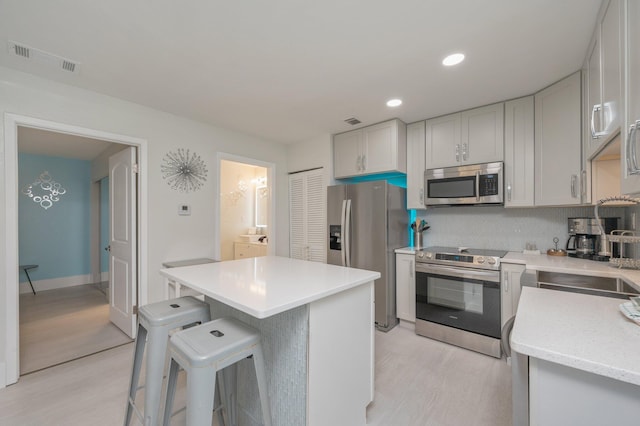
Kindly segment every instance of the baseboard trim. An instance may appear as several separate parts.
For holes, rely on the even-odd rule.
[[[44,291],[88,284],[92,284],[91,274],[84,274],[86,275],[81,275],[42,280],[32,281],[36,292],[40,291]],[[28,281],[20,282],[20,293],[29,293],[32,291]]]

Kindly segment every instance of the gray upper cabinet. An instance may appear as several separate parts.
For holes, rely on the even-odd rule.
[[[425,209],[424,200],[424,182],[425,160],[425,120],[407,125],[407,209]]]
[[[555,206],[581,204],[580,178],[581,166],[581,73],[577,72],[545,89],[535,95],[535,206]]]
[[[529,207],[534,205],[534,96],[527,97],[505,102],[505,108],[504,161],[505,207]]]
[[[640,149],[638,145],[640,129],[640,3],[636,0],[629,0],[624,3],[625,11],[624,15],[626,31],[623,38],[624,44],[624,68],[624,86],[623,95],[625,100],[626,110],[624,115],[623,140],[621,151],[621,192],[628,195],[640,195]]]
[[[427,120],[425,126],[425,169],[498,161],[503,161],[504,137],[504,103],[499,103]]]
[[[338,134],[333,136],[334,162],[334,178],[342,178],[381,173],[395,172],[406,173],[406,125],[402,121],[396,119],[344,133]]]
[[[622,115],[620,68],[621,58],[621,7],[619,0],[610,0],[603,3],[585,63],[587,83],[586,88],[588,133],[585,137],[586,146],[585,153],[589,159],[596,154],[619,132],[621,123]]]

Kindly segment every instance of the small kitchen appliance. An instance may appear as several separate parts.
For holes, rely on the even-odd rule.
[[[500,270],[500,259],[508,252],[504,250],[486,250],[444,247],[430,247],[416,252],[415,263],[416,295],[416,334],[421,335],[500,358],[501,320]]]
[[[608,252],[608,247],[602,247],[603,241],[597,219],[593,218],[577,217],[579,218],[568,218],[568,227],[569,237],[567,241],[566,249],[569,256],[585,259],[600,261],[609,261],[609,256],[598,254]],[[605,234],[609,234],[613,231],[619,228],[619,218],[600,218],[600,222],[604,230]]]
[[[500,205],[504,203],[503,189],[504,185],[503,178],[503,162],[494,162],[490,163],[476,164],[426,170],[424,176],[424,188],[426,193],[425,206],[452,205]]]

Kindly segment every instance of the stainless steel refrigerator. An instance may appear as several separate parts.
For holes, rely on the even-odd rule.
[[[408,246],[408,217],[406,207],[406,190],[383,181],[371,181],[353,184],[329,186],[327,195],[328,245],[327,262],[332,264],[381,272],[381,278],[375,281],[375,320],[377,328],[387,332],[398,323],[396,315],[395,249]]]

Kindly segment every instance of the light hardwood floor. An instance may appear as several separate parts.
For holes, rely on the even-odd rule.
[[[375,400],[367,410],[368,426],[447,426],[470,425],[505,426],[511,424],[511,394],[510,369],[504,361],[415,335],[412,331],[401,327],[396,327],[388,333],[376,332],[376,383]],[[8,426],[39,425],[122,425],[133,351],[133,344],[123,346],[25,376],[18,383],[0,391],[0,424]],[[184,424],[184,416],[178,416],[171,424],[176,425]],[[179,391],[175,406],[180,407],[184,400]]]
[[[25,374],[130,342],[132,340],[109,321],[109,306],[106,296],[100,287],[96,285],[84,285],[45,291],[41,291],[36,294],[26,293],[20,295],[20,373]]]

